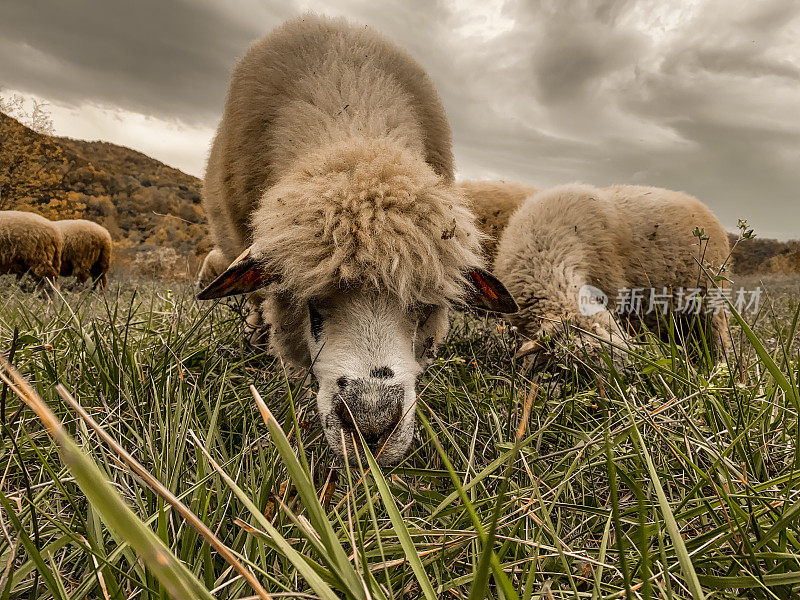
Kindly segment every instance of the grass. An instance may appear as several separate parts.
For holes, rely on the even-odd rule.
[[[449,341],[419,383],[418,436],[411,454],[397,469],[378,468],[371,456],[359,466],[336,470],[317,420],[312,381],[287,377],[276,359],[251,353],[240,338],[238,317],[227,306],[195,302],[191,286],[113,284],[105,296],[74,291],[52,301],[21,290],[9,278],[0,282],[0,351],[14,349],[13,364],[32,387],[28,406],[11,387],[0,399],[3,434],[0,450],[0,598],[196,598],[208,593],[217,598],[657,598],[796,598],[800,592],[800,484],[797,311],[800,285],[779,285],[759,315],[732,329],[745,364],[741,370],[707,360],[689,361],[680,347],[651,340],[632,351],[629,368],[582,366],[580,356],[561,355],[551,376],[525,374],[513,361],[514,333],[490,320],[457,314]],[[38,416],[37,397],[53,411],[47,427]]]

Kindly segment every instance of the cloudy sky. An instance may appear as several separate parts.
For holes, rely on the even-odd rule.
[[[702,198],[731,229],[739,218],[747,218],[762,237],[800,238],[800,3],[796,0],[577,0],[230,0],[2,0],[0,12],[0,95],[19,94],[48,101],[58,134],[87,139],[103,139],[134,148],[201,177],[210,140],[221,112],[229,69],[250,43],[284,20],[310,10],[372,25],[406,48],[423,64],[439,89],[452,124],[459,177],[518,179],[545,186],[578,180],[598,185],[635,182],[684,190]]]

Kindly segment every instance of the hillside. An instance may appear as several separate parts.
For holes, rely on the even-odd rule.
[[[7,115],[0,113],[0,210],[18,209],[35,211],[51,219],[86,218],[108,227],[117,244],[114,272],[171,279],[184,279],[194,272],[199,256],[209,249],[208,232],[200,200],[201,181],[134,150],[105,142],[89,142],[38,134]]]
[[[791,240],[784,242],[773,239],[754,238],[740,241],[735,247],[732,255],[734,270],[737,274],[744,275],[762,274],[769,273],[775,274],[800,273],[800,240]],[[732,247],[737,237],[733,234],[729,234]]]

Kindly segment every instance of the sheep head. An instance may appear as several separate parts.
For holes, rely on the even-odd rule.
[[[363,440],[382,464],[394,464],[403,457],[411,444],[415,427],[416,379],[449,330],[449,303],[406,305],[392,295],[356,286],[346,286],[304,301],[302,305],[274,294],[267,294],[264,311],[273,330],[271,344],[274,351],[299,366],[309,367],[318,381],[317,408],[329,445],[339,457],[354,457]],[[268,286],[278,278],[252,248],[248,249],[221,275],[198,295],[203,300],[236,294],[247,294]],[[518,308],[502,283],[483,269],[475,268],[465,274],[464,302],[476,308],[504,313],[513,312]]]
[[[448,181],[435,173],[419,152],[387,139],[349,138],[310,152],[265,190],[251,217],[253,245],[199,296],[212,298],[267,289],[260,307],[261,320],[269,326],[270,350],[295,366],[309,368],[319,382],[318,410],[329,444],[336,453],[353,457],[361,438],[385,465],[400,460],[409,448],[415,427],[416,379],[449,330],[448,308],[461,303],[496,312],[514,312],[518,307],[503,285],[480,267],[481,236],[464,195]]]

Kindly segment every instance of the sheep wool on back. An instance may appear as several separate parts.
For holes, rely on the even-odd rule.
[[[344,21],[308,15],[288,22],[251,47],[233,71],[226,107],[210,155],[205,183],[204,201],[215,242],[231,262],[250,244],[280,278],[274,290],[301,301],[344,285],[373,286],[406,302],[440,303],[445,298],[458,299],[463,289],[463,269],[479,264],[480,237],[462,194],[454,188],[450,129],[436,90],[420,66],[405,52],[371,29],[351,25]]]
[[[107,274],[111,261],[113,242],[110,234],[106,228],[92,221],[81,219],[71,219],[67,220],[55,221],[54,225],[61,231],[64,241],[60,274],[64,276],[74,276],[80,284],[91,278],[95,286],[100,285],[104,290],[107,282]]]
[[[568,184],[541,191],[528,198],[511,217],[499,243],[493,271],[505,282],[521,309],[509,318],[524,335],[535,340],[544,334],[558,336],[566,321],[616,344],[628,338],[628,330],[642,323],[653,331],[666,335],[662,313],[653,309],[652,295],[661,293],[672,306],[679,304],[684,293],[693,289],[712,290],[716,284],[708,278],[720,272],[730,255],[727,233],[714,214],[697,199],[685,193],[652,187],[621,185],[600,188],[579,184]],[[730,346],[725,310],[713,312],[710,321],[711,338],[721,350],[727,351]],[[603,295],[604,304],[588,311],[581,304],[581,294],[588,286]],[[625,290],[639,290],[642,299],[634,306],[625,306]],[[693,234],[696,228],[704,229],[707,239],[702,240]],[[717,284],[724,289],[728,284],[723,280]],[[686,315],[672,314],[678,320]],[[627,326],[623,331],[618,320]]]
[[[18,275],[29,273],[38,279],[47,278],[57,279],[60,271],[63,242],[62,235],[48,219],[34,213],[18,211],[0,211],[0,274],[7,273]]]
[[[212,282],[218,276],[225,271],[229,263],[222,252],[219,248],[213,248],[205,257],[199,270],[197,276],[197,282],[201,285],[205,286]]]
[[[476,218],[476,224],[485,237],[483,241],[483,253],[489,266],[493,263],[496,253],[499,240],[511,216],[524,201],[528,197],[536,193],[537,189],[530,184],[499,180],[460,181],[457,185],[467,198],[470,207]]]

